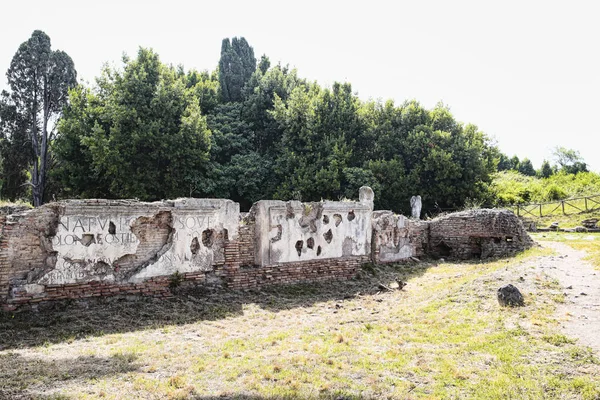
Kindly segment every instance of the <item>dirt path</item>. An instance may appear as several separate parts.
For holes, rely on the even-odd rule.
[[[596,353],[600,353],[600,271],[596,270],[591,264],[583,260],[585,252],[576,250],[563,243],[553,242],[541,242],[542,246],[555,249],[559,255],[544,258],[544,262],[537,266],[543,272],[559,281],[565,295],[566,302],[558,307],[559,316],[564,317],[562,324],[563,331],[567,335],[579,339],[579,343],[591,347]]]

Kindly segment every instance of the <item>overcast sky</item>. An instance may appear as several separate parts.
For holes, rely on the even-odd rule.
[[[139,46],[153,48],[165,63],[182,64],[187,68],[214,70],[218,63],[221,40],[226,37],[244,36],[258,55],[267,54],[273,63],[281,62],[297,68],[300,76],[329,86],[335,81],[348,81],[362,99],[394,99],[398,104],[407,99],[416,99],[430,109],[440,100],[449,105],[457,120],[478,125],[480,129],[496,139],[501,150],[510,156],[529,157],[537,168],[544,158],[550,159],[553,147],[562,146],[578,150],[593,170],[600,171],[598,158],[600,97],[599,8],[593,1],[461,1],[295,1],[158,1],[106,0],[102,1],[31,0],[3,2],[0,29],[0,89],[6,88],[5,72],[17,48],[37,28],[51,36],[53,48],[65,51],[73,58],[80,80],[92,82],[105,62],[119,64],[123,52],[134,56]]]

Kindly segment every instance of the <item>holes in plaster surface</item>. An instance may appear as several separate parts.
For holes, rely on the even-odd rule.
[[[116,234],[116,228],[115,224],[111,221],[109,223],[108,233],[112,235]]]
[[[355,219],[355,214],[353,210],[352,210],[348,213],[347,217],[348,221],[351,221]]]
[[[317,253],[316,251],[317,256],[321,256],[320,255],[322,251],[322,250],[321,246],[318,246],[317,249]]]
[[[307,238],[307,246],[309,249],[313,249],[314,247],[314,240],[311,236],[308,240]]]
[[[501,242],[501,238],[497,237],[495,237],[494,236],[493,241],[495,244],[499,244]]]
[[[506,242],[513,242],[514,240],[512,236],[507,236],[506,238]]]
[[[277,226],[278,231],[276,236],[272,238],[271,237],[271,242],[273,243],[278,241],[281,240],[282,234],[282,226],[283,225],[279,224]]]
[[[325,225],[329,223],[329,216],[327,215],[323,215],[323,224],[325,224]]]
[[[295,218],[295,215],[294,210],[290,202],[286,203],[286,219],[291,219]]]
[[[335,221],[335,225],[336,227],[340,225],[342,221],[342,216],[339,214],[334,214],[333,217]]]
[[[333,236],[331,229],[328,230],[328,231],[323,234],[324,239],[325,239],[328,244],[331,243]]]
[[[197,237],[194,237],[192,240],[190,247],[191,253],[195,256],[198,252],[200,248],[200,244]]]
[[[296,242],[295,247],[299,257],[301,254],[304,242],[301,240],[300,240]]]
[[[202,242],[205,247],[212,247],[214,239],[214,231],[210,229],[207,229],[202,232]]]
[[[96,242],[95,236],[92,234],[83,234],[81,239],[80,241],[83,245],[87,247],[91,245],[91,244],[95,244]]]

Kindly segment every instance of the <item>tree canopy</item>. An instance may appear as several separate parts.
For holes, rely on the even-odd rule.
[[[140,48],[136,59],[124,59],[123,71],[106,67],[93,89],[79,87],[71,92],[71,101],[60,124],[61,135],[57,141],[55,150],[60,160],[55,176],[62,182],[66,196],[91,196],[153,199],[204,194],[201,189],[195,186],[198,176],[204,172],[209,155],[210,135],[205,118],[200,111],[201,98],[197,95],[203,92],[205,81],[199,80],[192,86],[188,85],[194,78],[179,74],[176,69],[166,66],[160,62],[158,55],[151,50]]]
[[[75,73],[67,54],[51,51],[48,37],[38,31],[19,49],[9,71],[12,92],[0,97],[0,151],[2,170],[1,195],[16,198],[24,194],[23,182],[31,176],[32,185],[39,184],[42,160],[47,170],[49,153],[55,158],[48,187],[55,198],[84,197],[131,198],[154,200],[184,196],[232,198],[246,210],[257,200],[270,198],[310,200],[356,198],[360,186],[370,185],[376,193],[376,208],[408,213],[410,196],[422,195],[424,211],[461,208],[466,202],[495,203],[501,196],[499,186],[492,184],[496,171],[510,171],[501,176],[551,177],[557,169],[569,174],[587,169],[576,151],[557,149],[557,168],[546,162],[536,172],[530,160],[507,156],[475,125],[458,122],[443,102],[428,110],[414,99],[397,104],[391,101],[361,101],[348,83],[335,82],[328,88],[299,77],[296,70],[280,64],[273,65],[265,54],[257,63],[253,49],[244,38],[223,39],[218,67],[213,71],[195,71],[163,64],[154,50],[140,48],[135,58],[124,56],[121,68],[105,66],[93,85],[74,85]],[[47,54],[41,58],[52,95],[41,98],[30,96],[45,81],[27,81],[24,71],[35,70],[37,59],[31,54]],[[58,122],[58,139],[47,138],[47,151],[32,145],[31,132],[44,134],[45,122]],[[504,195],[502,202],[529,196]]]

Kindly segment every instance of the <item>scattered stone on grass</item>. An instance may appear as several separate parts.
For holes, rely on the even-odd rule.
[[[581,223],[585,228],[594,229],[598,228],[597,224],[599,220],[596,218],[592,218],[588,219],[581,221]]]
[[[497,294],[498,301],[501,306],[511,306],[509,307],[524,306],[524,299],[521,293],[518,288],[511,284],[508,284],[498,289]]]

